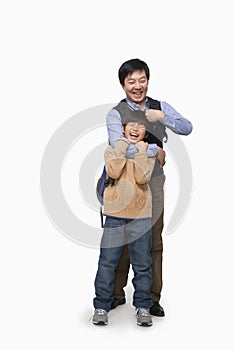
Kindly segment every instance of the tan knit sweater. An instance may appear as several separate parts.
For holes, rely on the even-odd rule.
[[[125,218],[144,218],[152,216],[152,203],[151,192],[148,184],[153,170],[156,158],[154,157],[148,157],[147,152],[136,153],[133,159],[126,159],[126,151],[129,145],[125,140],[117,140],[115,150],[110,146],[106,149],[104,154],[106,167],[107,176],[116,180],[114,186],[108,185],[104,192],[104,207],[103,214],[111,216]]]

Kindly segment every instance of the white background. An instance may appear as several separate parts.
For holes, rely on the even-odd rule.
[[[98,348],[123,349],[128,347],[166,349],[177,348],[181,349],[232,348],[232,237],[231,211],[232,187],[230,122],[232,118],[232,21],[230,1],[121,1],[115,2],[101,1],[15,1],[1,2],[0,14],[1,58],[1,192],[0,293],[1,349],[76,349],[81,346]],[[147,61],[151,71],[149,95],[168,102],[194,123],[193,133],[183,139],[192,163],[194,180],[192,201],[184,221],[172,235],[164,235],[164,285],[161,302],[165,309],[166,317],[162,319],[154,318],[154,326],[148,329],[137,327],[131,302],[132,290],[130,279],[127,291],[128,304],[111,312],[109,327],[94,327],[89,320],[92,314],[93,283],[97,267],[98,251],[75,243],[65,237],[53,226],[44,210],[40,193],[40,165],[44,150],[50,138],[58,127],[76,113],[96,105],[116,102],[124,96],[118,81],[117,72],[121,63],[128,59],[137,57]],[[168,195],[176,174],[170,165],[166,168]]]

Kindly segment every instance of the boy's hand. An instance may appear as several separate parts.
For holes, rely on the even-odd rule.
[[[148,121],[152,123],[152,122],[161,121],[164,117],[165,113],[164,112],[160,110],[149,109],[145,111],[146,118]]]
[[[148,143],[143,141],[138,141],[140,142],[135,143],[135,147],[138,149],[139,153],[146,152],[148,147]]]
[[[165,160],[166,154],[164,150],[162,148],[158,147],[158,150],[156,158],[157,158],[159,162],[161,167],[163,167],[165,164]]]
[[[130,144],[130,143],[125,137],[119,136],[118,135],[118,140],[116,141],[123,141],[127,143],[129,146]]]

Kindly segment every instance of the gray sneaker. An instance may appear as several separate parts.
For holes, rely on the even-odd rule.
[[[102,309],[95,309],[94,314],[92,318],[92,323],[95,325],[107,325],[108,323],[108,315],[106,310]]]
[[[137,321],[137,325],[142,326],[152,326],[153,322],[152,323],[152,318],[149,312],[149,308],[137,308],[136,313]]]

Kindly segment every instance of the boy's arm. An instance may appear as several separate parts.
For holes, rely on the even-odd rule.
[[[129,146],[128,142],[124,140],[119,140],[119,138],[114,149],[112,146],[107,147],[105,151],[104,157],[105,159],[106,171],[108,176],[114,179],[118,179],[121,175],[124,167],[126,163],[126,151]]]
[[[111,145],[114,149],[119,136],[124,137],[123,133],[122,132],[122,124],[120,115],[118,111],[113,108],[110,112],[108,112],[106,119],[107,128],[110,146]],[[157,154],[158,150],[158,146],[155,144],[149,144],[147,151],[148,157],[155,157]],[[138,152],[136,148],[133,144],[130,144],[130,145],[127,150],[126,154],[126,158],[134,158],[134,155]]]
[[[155,157],[148,157],[146,150],[146,146],[147,144],[143,142],[138,142],[137,147],[139,151],[136,155],[135,153],[134,162],[134,171],[135,181],[139,184],[146,184],[150,179],[154,168],[155,162]]]

